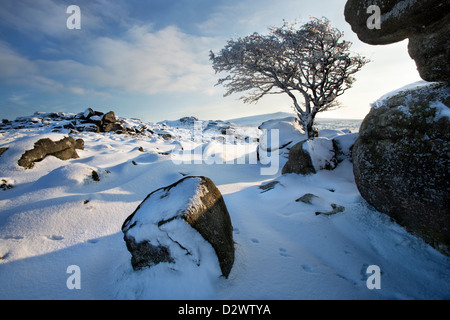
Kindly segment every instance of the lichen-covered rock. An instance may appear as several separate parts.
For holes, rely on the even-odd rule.
[[[43,160],[46,156],[53,156],[63,160],[75,159],[79,158],[76,149],[80,149],[84,148],[84,141],[81,139],[76,140],[71,137],[67,137],[55,142],[48,138],[40,139],[34,144],[34,148],[26,151],[21,157],[18,162],[19,165],[27,169],[32,168],[36,162]]]
[[[122,227],[126,244],[128,249],[132,255],[131,263],[135,270],[153,266],[162,262],[195,265],[199,266],[207,260],[208,248],[212,247],[217,256],[221,271],[224,276],[228,277],[234,262],[234,245],[231,220],[221,193],[210,179],[205,177],[186,177],[174,184],[154,191],[141,203],[134,213],[127,218]]]
[[[404,90],[379,99],[361,125],[359,137],[353,148],[353,159],[355,180],[362,197],[378,210],[387,214],[412,233],[423,238],[427,242],[445,254],[450,254],[450,224],[449,203],[450,178],[449,174],[450,160],[450,87],[442,84],[431,84],[425,86]]]
[[[416,61],[419,73],[422,79],[429,81],[444,81],[449,82],[450,76],[450,13],[446,18],[428,27],[426,32],[414,34],[409,37],[409,44],[408,48],[410,56]]]
[[[346,21],[351,25],[353,31],[357,34],[361,41],[374,45],[389,44],[401,41],[407,38],[412,34],[419,32],[431,25],[437,21],[443,19],[449,12],[449,2],[440,0],[348,0],[346,4],[344,12]],[[381,13],[381,29],[367,28],[367,21],[372,14],[366,11],[372,5],[379,6]]]
[[[348,0],[345,7],[345,18],[361,41],[374,45],[381,45],[394,43],[409,38],[409,54],[415,60],[419,73],[424,80],[431,81],[441,81],[448,82],[450,78],[450,69],[448,65],[450,58],[450,35],[449,31],[450,21],[450,2],[438,0]],[[378,6],[380,10],[380,28],[368,28],[367,22],[371,15],[367,10],[372,5]]]

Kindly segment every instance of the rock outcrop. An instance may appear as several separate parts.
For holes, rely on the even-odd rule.
[[[443,84],[431,84],[424,86],[397,92],[381,99],[375,103],[372,109],[361,125],[360,135],[353,148],[354,173],[357,186],[363,198],[379,211],[387,214],[413,234],[421,237],[427,242],[445,254],[450,254],[450,216],[449,212],[450,196],[450,177],[449,173],[450,161],[450,87]]]
[[[189,264],[199,266],[202,262],[205,247],[209,242],[217,256],[221,271],[224,276],[228,277],[234,262],[234,246],[231,220],[221,193],[210,179],[205,177],[186,177],[181,180],[167,187],[159,189],[149,194],[132,215],[127,218],[122,227],[125,242],[132,256],[131,263],[135,270],[153,266],[162,262],[177,263],[182,259],[189,257]]]
[[[65,138],[55,142],[48,138],[38,140],[34,145],[33,149],[25,151],[25,152],[21,157],[18,162],[19,165],[27,169],[29,169],[33,167],[35,163],[41,161],[48,156],[53,156],[63,160],[75,159],[79,158],[76,149],[84,149],[84,142],[81,138],[76,140],[70,136]]]
[[[448,82],[450,78],[450,36],[450,2],[439,0],[374,0],[370,1],[360,0],[348,0],[345,7],[345,18],[361,41],[374,45],[381,45],[394,43],[409,38],[409,54],[415,61],[419,72],[422,78],[427,81],[439,81]],[[372,4],[380,7],[380,28],[369,28],[367,22],[371,15],[367,10]]]

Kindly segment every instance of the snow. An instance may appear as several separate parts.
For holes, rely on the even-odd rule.
[[[176,138],[166,140],[148,131],[141,135],[83,132],[72,136],[85,140],[85,150],[76,150],[81,158],[65,161],[49,156],[29,170],[19,167],[16,160],[40,138],[62,139],[69,131],[51,132],[55,126],[32,123],[27,117],[24,129],[13,129],[15,123],[0,131],[0,147],[9,147],[0,157],[0,178],[12,183],[13,187],[0,191],[0,299],[217,299],[221,300],[256,299],[450,299],[450,260],[368,205],[361,197],[355,185],[351,163],[347,157],[332,171],[322,170],[313,175],[303,176],[292,174],[280,175],[284,161],[279,161],[279,170],[272,175],[260,174],[269,165],[252,161],[258,143],[249,137],[260,138],[263,133],[257,126],[216,121],[203,123],[199,136],[187,123],[144,124],[147,129],[166,131]],[[164,263],[139,271],[133,271],[121,229],[123,222],[151,192],[179,181],[186,175],[210,177],[222,193],[232,221],[236,253],[235,262],[228,279],[221,277],[217,260],[211,247],[190,228],[175,236],[189,237],[201,246],[201,266],[189,262],[192,258],[179,253],[180,263],[176,265]],[[381,268],[381,290],[371,290],[366,286],[367,270],[372,264]],[[69,266],[79,266],[81,289],[68,289]],[[337,137],[346,147],[357,137],[339,132],[323,131],[323,141]],[[345,211],[331,216],[315,215],[317,211],[330,211],[332,203],[345,207]],[[191,197],[187,184],[170,204],[175,210],[182,198]],[[295,201],[308,192],[317,196],[310,204]],[[221,161],[204,161],[203,156],[220,152]],[[143,128],[139,120],[125,119],[124,125]],[[259,186],[278,180],[274,188],[263,193]],[[94,169],[100,175],[100,181],[94,181],[91,176]],[[287,128],[288,124],[282,120],[277,127]],[[220,134],[223,128],[234,134],[228,135]],[[179,226],[167,224],[167,231]],[[276,122],[265,124],[277,128]]]
[[[431,86],[432,86],[436,83],[424,81],[418,81],[395,90],[384,95],[372,104],[372,108],[378,108],[384,105],[386,101],[395,96],[401,93],[410,91],[424,87]]]
[[[450,119],[450,108],[448,107],[443,103],[439,101],[436,101],[430,104],[430,106],[431,108],[436,109],[436,115],[434,120],[435,122],[442,118],[446,118]]]
[[[333,159],[334,153],[333,143],[330,139],[322,137],[317,138],[312,140],[307,140],[303,145],[303,150],[310,154],[313,165],[316,171],[318,171],[326,168],[327,165],[330,165],[331,160]]]

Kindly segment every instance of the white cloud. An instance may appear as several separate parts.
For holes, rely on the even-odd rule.
[[[165,92],[184,92],[201,91],[213,73],[212,69],[207,60],[208,54],[204,39],[185,34],[175,27],[171,26],[153,32],[147,27],[141,27],[135,26],[129,30],[125,38],[120,39],[106,38],[101,38],[91,42],[90,49],[92,60],[98,69],[91,72],[92,80],[99,86],[119,88],[129,92],[137,92],[151,94]]]
[[[132,26],[122,38],[105,37],[86,39],[84,54],[77,59],[46,60],[42,59],[32,60],[12,50],[6,43],[0,42],[0,64],[3,68],[0,78],[5,82],[32,86],[50,90],[58,90],[65,89],[72,93],[82,95],[88,92],[101,90],[151,94],[162,93],[187,92],[200,92],[207,91],[215,84],[214,72],[208,60],[209,40],[205,38],[189,35],[172,26],[153,32],[148,26]]]
[[[0,64],[2,71],[0,74],[0,80],[9,84],[31,86],[29,87],[39,88],[46,91],[55,91],[60,89],[64,86],[57,81],[56,81],[41,74],[39,66],[37,63],[18,53],[12,49],[4,42],[0,40]]]

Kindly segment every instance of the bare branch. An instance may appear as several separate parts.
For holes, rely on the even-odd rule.
[[[292,99],[296,111],[308,134],[312,133],[312,126],[316,113],[340,106],[335,100],[353,85],[355,80],[354,75],[369,61],[358,55],[351,55],[350,51],[351,43],[342,40],[343,33],[332,27],[326,18],[319,19],[313,18],[307,23],[299,27],[295,24],[284,23],[283,27],[271,27],[267,36],[254,33],[246,37],[228,41],[227,45],[217,54],[210,52],[210,58],[216,73],[225,73],[229,75],[218,80],[217,85],[222,85],[227,89],[225,96],[240,92],[247,92],[241,99],[246,103],[256,103],[267,94],[278,94],[285,93]],[[303,101],[299,102],[295,93],[302,97]]]

